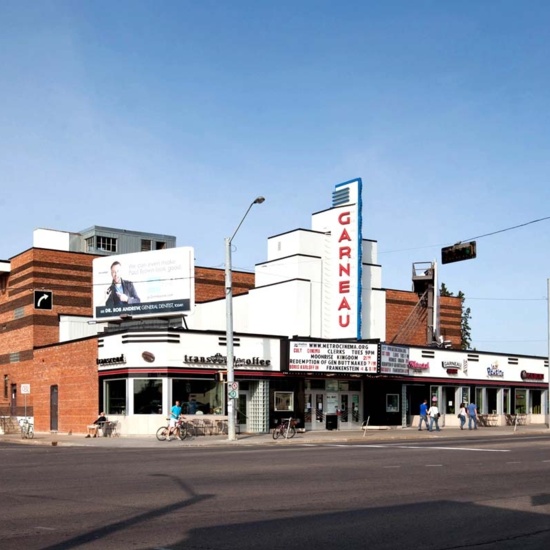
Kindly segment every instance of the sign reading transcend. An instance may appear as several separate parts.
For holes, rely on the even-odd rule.
[[[305,342],[291,341],[289,353],[289,372],[296,372],[360,373],[377,373],[380,369],[380,358],[379,343],[360,343],[316,342],[311,341]]]

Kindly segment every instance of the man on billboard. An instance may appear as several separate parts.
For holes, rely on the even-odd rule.
[[[106,292],[107,299],[105,306],[110,307],[131,304],[136,304],[140,303],[140,299],[136,291],[133,283],[127,280],[121,278],[121,271],[122,267],[119,261],[115,261],[111,266],[111,270],[112,282]]]

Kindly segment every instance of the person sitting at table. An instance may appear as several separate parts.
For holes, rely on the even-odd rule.
[[[103,426],[103,423],[108,422],[104,412],[100,412],[96,420],[91,424],[87,426],[87,432],[86,438],[94,437],[94,438],[98,436],[99,428]]]

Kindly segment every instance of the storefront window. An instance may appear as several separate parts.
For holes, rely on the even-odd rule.
[[[122,415],[126,414],[126,379],[119,380],[109,380],[105,382],[105,404],[104,409],[107,415],[114,414]]]
[[[503,391],[503,414],[510,414],[511,407],[510,406],[510,389],[508,388],[504,388]]]
[[[162,379],[134,379],[134,414],[162,414]]]
[[[478,414],[486,414],[487,412],[485,406],[485,402],[484,397],[485,393],[484,388],[476,388],[475,393],[475,403],[477,407]]]
[[[343,381],[339,381],[339,391],[361,391],[361,381],[359,380],[347,380]]]
[[[533,390],[533,389],[529,391],[530,403],[530,413],[535,414],[541,414],[542,410],[542,394],[541,390]]]
[[[522,414],[526,413],[526,389],[515,389],[515,414]]]
[[[399,395],[397,394],[387,394],[386,397],[386,412],[399,412]]]
[[[172,401],[179,400],[182,405],[182,412],[185,414],[223,414],[225,396],[224,392],[225,388],[225,384],[207,380],[172,379]],[[241,383],[240,389],[245,390]]]
[[[317,379],[309,380],[310,379],[306,380],[306,389],[317,390],[324,390],[325,388],[325,380],[323,379]]]
[[[274,401],[275,399],[274,408],[275,411],[294,411],[294,394],[291,392],[274,392]]]

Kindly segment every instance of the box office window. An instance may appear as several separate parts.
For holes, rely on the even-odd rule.
[[[274,392],[274,411],[294,411],[294,392]]]

